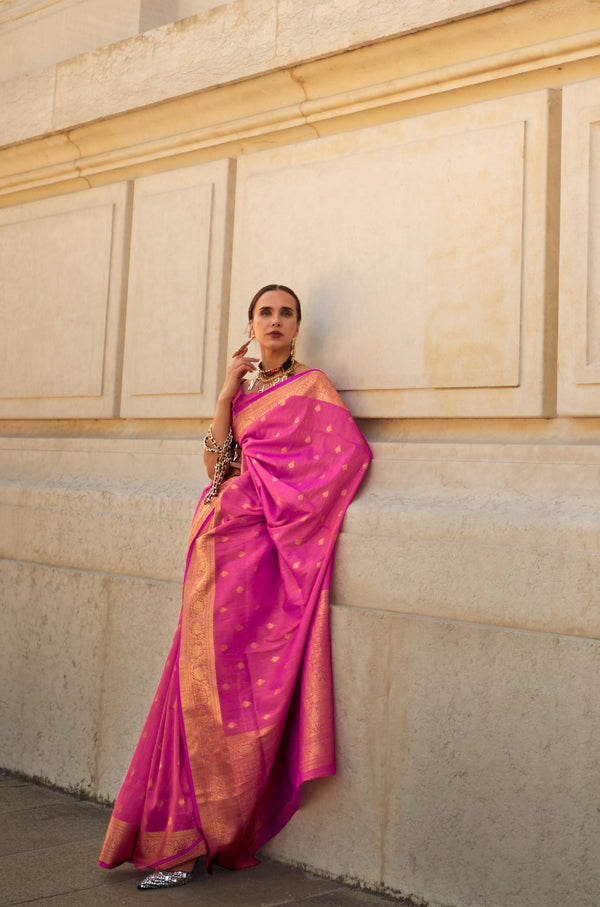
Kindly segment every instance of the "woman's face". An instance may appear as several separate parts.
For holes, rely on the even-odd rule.
[[[289,355],[291,340],[298,335],[299,326],[295,299],[283,290],[278,289],[265,292],[257,301],[254,308],[252,321],[250,323],[250,332],[257,340],[261,348],[273,355],[285,352],[285,359]]]

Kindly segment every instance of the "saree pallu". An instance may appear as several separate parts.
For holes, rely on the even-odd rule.
[[[347,508],[371,459],[370,449],[339,396],[322,371],[309,370],[261,394],[237,394],[233,402],[233,430],[242,452],[241,473],[228,479],[210,505],[200,500],[191,528],[179,624],[155,698],[114,809],[99,863],[108,869],[128,860],[140,868],[169,868],[199,855],[233,869],[257,864],[256,851],[282,829],[298,807],[302,782],[335,773],[331,655],[329,628],[329,587],[335,542]]]

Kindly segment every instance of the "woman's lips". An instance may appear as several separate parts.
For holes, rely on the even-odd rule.
[[[272,332],[268,332],[268,336],[274,337],[278,337],[283,336],[282,332],[276,331],[270,331]]]

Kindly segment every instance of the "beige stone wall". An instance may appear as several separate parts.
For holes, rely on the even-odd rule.
[[[326,369],[361,422],[376,455],[367,481],[348,513],[338,547],[332,607],[340,769],[336,778],[308,786],[302,810],[267,850],[279,857],[450,907],[596,907],[600,888],[597,780],[599,776],[600,341],[598,251],[600,69],[598,8],[584,0],[382,2],[375,5],[257,0],[120,3],[118,16],[100,17],[95,1],[40,3],[15,0],[0,11],[0,574],[4,655],[0,675],[0,765],[109,798],[116,796],[176,623],[188,524],[204,481],[201,447],[230,350],[242,341],[247,300],[257,285],[274,279],[295,285],[303,299],[301,358]]]

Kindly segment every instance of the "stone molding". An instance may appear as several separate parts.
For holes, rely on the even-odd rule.
[[[586,78],[599,72],[600,34],[595,10],[582,0],[573,0],[568,9],[558,0],[533,1],[299,65],[291,59],[270,58],[265,49],[270,39],[265,35],[256,62],[237,69],[229,61],[225,72],[190,70],[177,74],[177,60],[168,56],[168,40],[165,47],[142,36],[0,86],[0,102],[5,109],[4,149],[0,151],[0,204],[8,205],[44,195],[61,193],[173,167],[297,141],[479,99],[543,86],[560,87],[572,78]],[[202,16],[184,21],[194,41],[211,39],[198,31]],[[168,75],[169,93],[180,95],[164,101],[159,87]],[[234,4],[223,8],[223,15],[232,14]]]
[[[17,22],[29,16],[39,16],[58,9],[68,8],[82,1],[80,0],[10,0],[10,2],[2,4],[2,8],[0,8],[0,29]]]
[[[132,223],[123,361],[123,379],[120,416],[139,418],[212,416],[226,354],[227,290],[229,283],[224,277],[230,265],[232,221],[232,185],[234,169],[230,161],[222,160],[146,177],[134,181]]]
[[[563,142],[561,192],[560,327],[558,355],[559,371],[558,396],[558,412],[563,415],[582,416],[596,415],[599,409],[600,387],[600,274],[599,266],[600,166],[600,78],[565,88],[563,104]]]
[[[266,7],[261,0],[241,0],[119,0],[118,9],[109,10],[112,17],[117,11],[123,24],[113,41],[125,40],[141,32],[171,25],[185,18],[200,18],[203,29],[210,20],[228,18],[221,7],[237,3],[242,15],[251,14],[253,5],[266,12],[272,9],[280,23],[281,45],[301,49],[301,58],[306,59],[423,28],[477,14],[492,9],[501,9],[524,0],[436,0],[433,4],[425,0],[400,5],[394,0],[378,0],[377,6],[364,17],[364,6],[357,0],[345,0],[342,10],[338,0],[308,0],[299,5],[295,0],[270,0]],[[58,19],[75,6],[86,6],[87,26],[80,28],[77,22],[72,32],[74,56],[105,45],[107,35],[98,19],[99,11],[107,6],[106,0],[5,0],[0,6],[0,34],[25,27],[22,40],[33,45],[29,49],[29,58],[34,62],[40,49],[38,21],[52,17]],[[44,36],[44,58],[53,63],[63,59],[64,44],[59,33],[46,29]],[[24,60],[20,54],[21,73]],[[0,60],[2,56],[2,46],[0,42]]]
[[[118,413],[121,375],[124,267],[128,216],[130,205],[127,183],[99,187],[88,193],[46,199],[0,211],[0,271],[2,275],[2,320],[3,354],[0,364],[1,408],[3,418],[53,418],[58,413],[68,419],[85,412],[90,418],[111,418]]]

